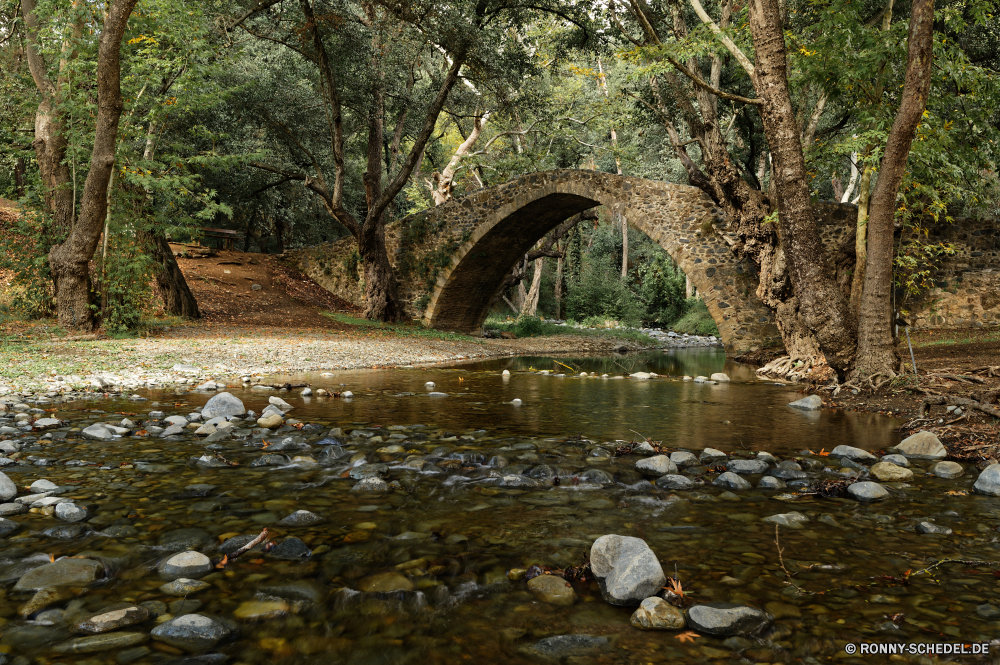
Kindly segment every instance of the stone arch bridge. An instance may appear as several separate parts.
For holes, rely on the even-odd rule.
[[[393,223],[386,228],[386,244],[410,315],[437,329],[474,333],[480,330],[503,278],[534,244],[560,222],[598,204],[619,209],[630,224],[662,246],[696,286],[716,324],[728,353],[735,354],[781,343],[771,312],[755,296],[759,280],[754,265],[737,259],[728,248],[726,218],[707,195],[694,187],[586,170],[555,170],[529,174],[495,187],[482,189]],[[958,220],[933,231],[931,240],[950,243],[957,251],[934,268],[934,286],[911,307],[917,327],[961,327],[1000,324],[1000,229],[996,220]],[[363,304],[363,291],[354,240],[348,237],[326,245],[297,252],[298,266],[326,289],[355,304]],[[846,204],[814,203],[821,236],[828,249],[839,247],[853,230],[857,209]]]
[[[518,261],[549,231],[569,217],[600,204],[620,211],[627,222],[662,246],[698,289],[719,329],[722,340],[729,349],[738,352],[780,341],[771,312],[756,298],[757,278],[753,266],[734,257],[724,239],[727,218],[708,196],[695,187],[585,170],[557,170],[530,174],[499,186],[480,190],[403,221],[402,228],[434,227],[439,247],[449,247],[447,262],[442,260],[422,316],[424,324],[437,329],[470,332],[480,331],[500,283]]]

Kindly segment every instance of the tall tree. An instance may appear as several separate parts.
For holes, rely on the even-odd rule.
[[[108,187],[114,166],[119,122],[124,104],[121,93],[121,45],[127,22],[138,0],[113,0],[107,11],[100,32],[96,73],[97,109],[94,140],[87,177],[80,200],[80,215],[76,217],[71,194],[74,184],[64,158],[67,144],[65,119],[61,113],[60,103],[69,83],[59,76],[53,81],[39,47],[40,28],[34,0],[22,3],[23,16],[29,32],[27,61],[41,99],[36,116],[35,148],[43,179],[47,207],[57,229],[68,232],[67,238],[49,251],[49,264],[55,287],[59,323],[65,328],[91,330],[95,323],[89,288],[88,264],[96,249],[104,225],[108,196]],[[72,37],[79,38],[84,26],[84,17],[78,14],[72,22]],[[66,59],[72,57],[72,40],[62,53]],[[67,68],[61,62],[60,74]],[[80,11],[79,3],[73,9]]]

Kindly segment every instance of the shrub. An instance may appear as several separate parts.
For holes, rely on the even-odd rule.
[[[645,312],[645,308],[640,298],[629,289],[611,263],[609,257],[596,257],[585,265],[580,283],[571,290],[566,299],[566,315],[575,319],[585,319],[593,316],[618,320],[626,325],[633,326],[639,323]]]
[[[529,337],[541,334],[543,330],[543,324],[541,318],[535,316],[523,315],[516,320],[513,331],[517,337]]]

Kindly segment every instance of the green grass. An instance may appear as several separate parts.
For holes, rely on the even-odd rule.
[[[957,345],[1000,341],[1000,331],[992,332],[988,332],[984,331],[983,334],[974,336],[966,336],[944,337],[932,340],[922,340],[912,339],[920,333],[911,331],[911,337],[914,348],[942,345]],[[899,339],[905,343],[905,334],[901,333]]]
[[[703,302],[699,300],[699,303],[691,308],[683,317],[671,325],[670,328],[678,333],[682,333],[700,335],[719,335],[718,329],[715,323]]]
[[[354,326],[373,332],[381,331],[400,337],[408,337],[470,342],[482,344],[484,340],[459,333],[441,331],[425,327],[419,324],[389,324],[356,317],[341,313],[323,311],[321,314],[341,323]]]
[[[534,336],[572,335],[586,337],[593,337],[626,340],[647,344],[655,345],[656,341],[640,331],[628,329],[598,328],[578,328],[570,325],[562,326],[555,324],[542,322],[540,327],[541,331]],[[516,333],[517,321],[512,318],[506,318],[501,315],[490,315],[484,325],[484,329]]]

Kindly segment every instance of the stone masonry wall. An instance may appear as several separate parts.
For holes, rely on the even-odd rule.
[[[781,343],[772,315],[756,298],[757,276],[753,265],[737,260],[728,250],[726,219],[710,199],[697,188],[592,171],[560,170],[530,174],[496,187],[481,190],[396,222],[387,228],[387,248],[398,275],[401,295],[411,316],[435,328],[472,332],[480,329],[501,279],[534,243],[565,218],[596,205],[618,206],[629,223],[661,245],[692,281],[702,295],[728,349],[736,353]],[[935,272],[935,287],[910,306],[916,326],[965,326],[1000,322],[1000,230],[995,222],[964,222],[936,229],[940,240],[953,243],[958,253],[945,259]],[[348,301],[362,305],[363,288],[353,239],[349,238],[294,253],[300,268],[323,286]],[[815,208],[826,247],[835,249],[849,236],[857,215],[855,206],[819,202]]]

